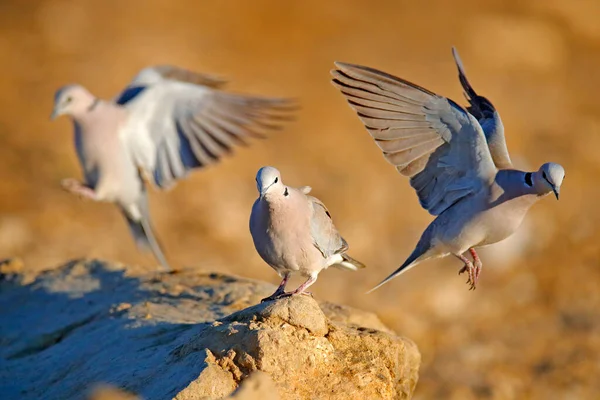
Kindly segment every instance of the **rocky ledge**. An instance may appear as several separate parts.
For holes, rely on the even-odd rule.
[[[108,384],[147,399],[175,399],[179,400],[231,398],[240,399],[410,399],[417,381],[420,355],[414,343],[393,333],[373,314],[300,296],[260,304],[260,299],[273,292],[273,285],[239,277],[185,270],[172,274],[149,273],[130,267],[98,261],[75,261],[57,269],[30,277],[18,261],[5,261],[0,267],[0,391],[4,399],[86,399],[98,384]]]

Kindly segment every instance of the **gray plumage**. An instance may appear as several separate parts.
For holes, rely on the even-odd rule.
[[[504,134],[504,127],[500,118],[499,114],[491,102],[486,98],[477,94],[470,84],[466,76],[463,64],[456,49],[453,47],[452,52],[459,74],[459,80],[463,88],[465,97],[469,101],[470,105],[466,110],[477,119],[484,133],[493,161],[497,168],[504,169],[508,169],[513,167],[506,144]]]
[[[115,203],[124,214],[136,243],[142,247],[149,247],[163,266],[170,269],[151,227],[145,180],[151,181],[161,189],[170,188],[192,170],[217,163],[222,157],[231,153],[236,145],[247,145],[247,138],[263,137],[266,132],[280,128],[282,122],[287,121],[294,106],[289,99],[264,98],[227,93],[219,90],[225,83],[222,79],[189,71],[174,66],[158,66],[143,69],[122,92],[111,101],[100,100],[80,85],[68,85],[56,91],[53,118],[62,115],[70,116],[74,124],[76,150],[84,173],[85,184],[72,179],[63,180],[63,187],[71,192],[90,199]]]
[[[478,95],[469,83],[457,52],[453,49],[460,80],[470,105],[466,111],[453,101],[407,81],[368,67],[336,62],[338,69],[332,71],[333,83],[345,96],[389,162],[403,175],[409,178],[423,208],[437,217],[426,229],[413,252],[403,264],[373,290],[424,260],[453,254],[466,265],[460,272],[468,272],[470,288],[475,288],[482,265],[474,249],[500,241],[510,236],[518,228],[531,205],[544,195],[554,192],[557,198],[564,176],[564,169],[558,164],[546,163],[536,172],[524,172],[513,169],[504,138],[504,128],[497,112],[490,101]],[[463,255],[467,250],[472,254],[472,262]]]
[[[283,279],[276,292],[265,300],[293,294],[301,293],[308,287],[315,282],[320,271],[334,265],[351,270],[364,269],[364,265],[347,255],[348,245],[334,226],[330,213],[321,201],[309,195],[310,187],[292,188],[283,184],[279,171],[272,167],[263,167],[258,171],[256,179],[259,197],[254,203],[250,218],[250,230],[256,250],[266,263],[270,265]],[[285,293],[285,286],[291,273],[297,273],[308,278],[306,282],[293,292]]]

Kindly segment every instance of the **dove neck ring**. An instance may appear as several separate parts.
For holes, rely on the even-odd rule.
[[[100,101],[98,98],[94,98],[93,102],[90,105],[87,109],[86,111],[89,112],[93,111],[98,105]]]
[[[532,173],[531,172],[527,172],[525,175],[524,179],[525,183],[528,187],[532,187],[533,185],[532,177]]]

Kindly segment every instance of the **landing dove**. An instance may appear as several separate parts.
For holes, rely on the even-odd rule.
[[[537,172],[525,172],[513,169],[504,138],[504,129],[497,111],[489,100],[477,94],[468,81],[457,51],[453,49],[460,80],[470,105],[466,110],[453,101],[407,81],[368,67],[336,62],[337,69],[332,71],[333,83],[344,95],[373,138],[385,157],[401,174],[410,178],[410,184],[416,190],[421,206],[436,217],[423,233],[415,249],[401,266],[372,290],[376,289],[407,270],[428,259],[453,255],[465,263],[459,273],[468,272],[468,285],[475,290],[483,264],[474,249],[496,243],[510,236],[517,230],[530,207],[546,194],[555,193],[557,200],[565,174],[563,167],[554,163],[543,164]],[[473,262],[464,255],[467,251],[471,254]]]
[[[317,280],[317,276],[322,270],[334,265],[351,270],[364,268],[363,264],[350,257],[346,252],[349,248],[347,243],[334,226],[330,213],[322,202],[316,198],[308,195],[310,187],[293,188],[284,185],[279,171],[275,168],[267,166],[260,169],[257,174],[256,181],[259,197],[253,205],[250,220],[250,230],[256,250],[266,263],[270,265],[283,279],[274,294],[262,300],[265,301],[302,293]],[[307,277],[306,281],[293,292],[285,292],[285,287],[292,272]]]
[[[237,145],[245,145],[249,137],[264,137],[263,132],[279,128],[279,122],[285,120],[292,107],[290,100],[274,98],[261,98],[228,93],[218,90],[225,84],[223,80],[171,66],[156,66],[143,69],[117,97],[109,101],[98,99],[81,85],[70,85],[60,88],[56,93],[52,119],[67,114],[74,122],[74,138],[76,150],[84,175],[85,183],[70,178],[61,182],[65,189],[84,198],[114,203],[120,208],[139,247],[145,249],[149,247],[165,269],[170,269],[151,227],[145,180],[152,182],[161,189],[170,188],[192,170],[216,163]]]

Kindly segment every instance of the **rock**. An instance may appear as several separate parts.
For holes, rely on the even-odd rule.
[[[278,400],[281,398],[278,393],[278,390],[275,384],[268,374],[260,371],[254,371],[249,377],[245,379],[240,386],[228,399],[234,400]]]
[[[9,259],[0,260],[0,282],[5,281],[19,280],[24,272],[24,264],[22,260],[18,258],[11,258]]]
[[[147,400],[173,398],[179,400],[227,398],[238,399],[370,398],[399,399],[410,398],[417,383],[420,353],[410,340],[396,336],[372,314],[329,303],[319,303],[309,296],[297,296],[260,304],[260,299],[274,291],[272,285],[238,277],[187,270],[172,274],[149,273],[98,261],[70,263],[58,269],[40,274],[31,284],[24,284],[20,278],[3,281],[0,294],[0,391],[4,398],[35,399],[81,399],[93,385],[105,383],[136,394]]]
[[[87,400],[140,400],[140,398],[135,395],[126,392],[108,385],[100,385],[92,390]]]

